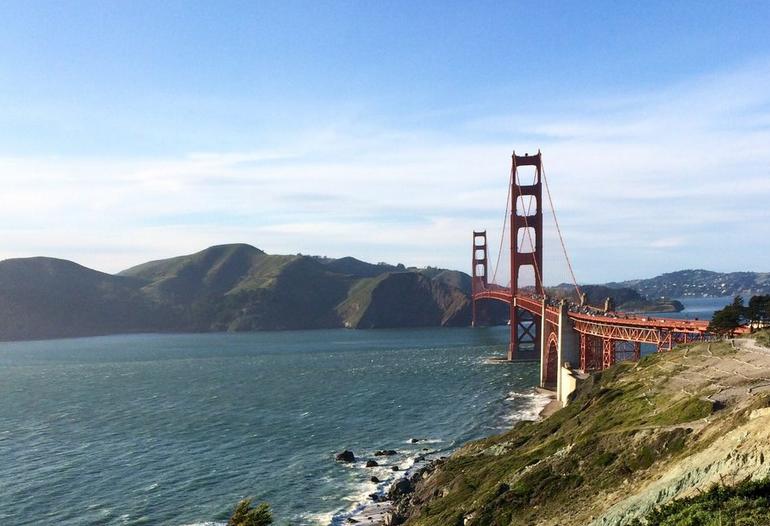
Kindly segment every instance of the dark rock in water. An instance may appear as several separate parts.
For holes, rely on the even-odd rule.
[[[377,456],[391,456],[396,455],[399,453],[397,451],[393,450],[377,450],[374,455]]]
[[[351,517],[350,516],[347,520],[347,522],[352,524],[353,523],[358,523],[359,521]]]
[[[365,465],[367,468],[372,467],[376,467],[379,465],[376,461],[372,460],[368,460]]]
[[[371,482],[375,483],[379,483],[380,481],[381,480],[377,478],[379,477],[373,476],[370,479]]]
[[[376,502],[380,502],[382,499],[383,501],[382,496],[376,493],[371,493],[373,494],[369,494],[369,498],[373,501]]]
[[[414,444],[419,442],[422,440],[415,438],[411,438],[410,441],[410,443]]]
[[[429,451],[430,449],[426,447],[427,448],[422,448],[422,451]]]
[[[399,466],[395,465],[391,467],[392,471],[399,471]]]
[[[336,455],[336,459],[337,461],[348,462],[353,462],[355,461],[355,457],[353,452],[348,450],[343,451],[343,452]]]
[[[414,485],[409,479],[403,478],[393,484],[389,490],[388,496],[391,500],[399,497],[414,492]]]
[[[414,461],[416,463],[420,462],[424,462],[426,459],[427,458],[423,455],[420,455],[416,457]]]

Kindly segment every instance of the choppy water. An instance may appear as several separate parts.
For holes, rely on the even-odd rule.
[[[334,453],[347,448],[366,460],[376,449],[393,448],[401,453],[387,462],[406,468],[425,447],[443,453],[468,440],[493,433],[536,411],[543,402],[530,394],[537,378],[537,364],[494,364],[486,357],[503,354],[509,330],[502,327],[486,329],[438,329],[359,331],[342,330],[243,334],[139,335],[0,344],[0,524],[111,525],[183,525],[225,520],[235,502],[246,495],[272,503],[278,524],[326,524],[344,521],[345,513],[378,487],[368,477],[393,478],[390,466],[372,469],[335,463]],[[428,439],[418,444],[408,444],[410,438]]]
[[[436,329],[357,331],[342,330],[237,334],[137,335],[0,344],[0,524],[14,526],[29,524],[76,525],[183,525],[225,521],[235,502],[246,495],[272,503],[278,524],[339,524],[370,493],[384,488],[367,481],[373,474],[386,481],[395,477],[390,465],[406,468],[428,447],[435,456],[448,452],[466,441],[503,430],[517,419],[534,417],[544,401],[531,394],[537,379],[537,363],[500,364],[489,361],[488,356],[505,354],[508,327],[480,329]],[[335,463],[334,453],[349,448],[365,461],[377,449],[398,449],[399,456],[377,460],[386,465],[375,469]],[[686,299],[684,312],[664,316],[708,318],[733,298]],[[411,445],[410,438],[426,439]]]

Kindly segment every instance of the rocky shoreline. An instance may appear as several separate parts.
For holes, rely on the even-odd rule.
[[[415,458],[414,464],[411,468],[404,471],[404,476],[399,478],[391,484],[386,492],[381,494],[375,493],[369,495],[369,501],[360,509],[344,520],[343,524],[354,524],[364,526],[396,526],[404,523],[418,510],[423,502],[414,492],[418,483],[429,478],[447,461],[448,457],[443,455],[436,458],[429,458],[437,453],[422,449],[425,453]],[[559,402],[555,398],[554,393],[541,389],[535,389],[536,394],[548,396],[551,400],[538,412],[538,421],[546,418],[560,408]],[[348,461],[354,454],[349,451],[344,451],[337,455],[337,461]],[[397,454],[397,451],[383,450],[374,454],[382,453],[386,455]],[[413,444],[419,439],[411,439]]]
[[[433,460],[390,486],[387,499],[364,524],[383,526],[418,524],[424,526],[510,524],[552,525],[631,526],[637,519],[648,525],[646,517],[669,502],[705,494],[715,483],[730,488],[744,481],[770,480],[770,375],[770,349],[750,339],[692,344],[668,353],[655,353],[636,363],[624,362],[590,377],[580,385],[571,404],[549,415],[555,404],[543,410],[540,421],[515,424],[509,432],[468,443],[445,458]],[[742,513],[748,517],[754,508],[748,503]],[[757,497],[770,499],[770,494]]]

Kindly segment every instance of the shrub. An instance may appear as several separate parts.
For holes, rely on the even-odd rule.
[[[237,505],[232,515],[227,524],[229,526],[267,526],[273,523],[273,518],[267,503],[263,503],[255,507],[251,507],[251,499],[243,499]]]

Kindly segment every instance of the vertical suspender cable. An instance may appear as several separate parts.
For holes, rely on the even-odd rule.
[[[498,251],[497,258],[495,265],[491,282],[494,283],[495,281],[501,257],[505,235],[505,230],[508,220],[509,210],[511,199],[511,186],[513,179],[513,168],[511,174],[509,178],[508,191],[506,199],[506,206],[503,224],[500,236],[500,243]]]
[[[581,291],[576,279],[573,269],[560,228],[555,209],[552,199],[544,168],[541,161],[542,172],[548,198],[557,231],[561,245],[569,270],[574,286],[578,295],[578,301],[580,301],[581,295]]]

